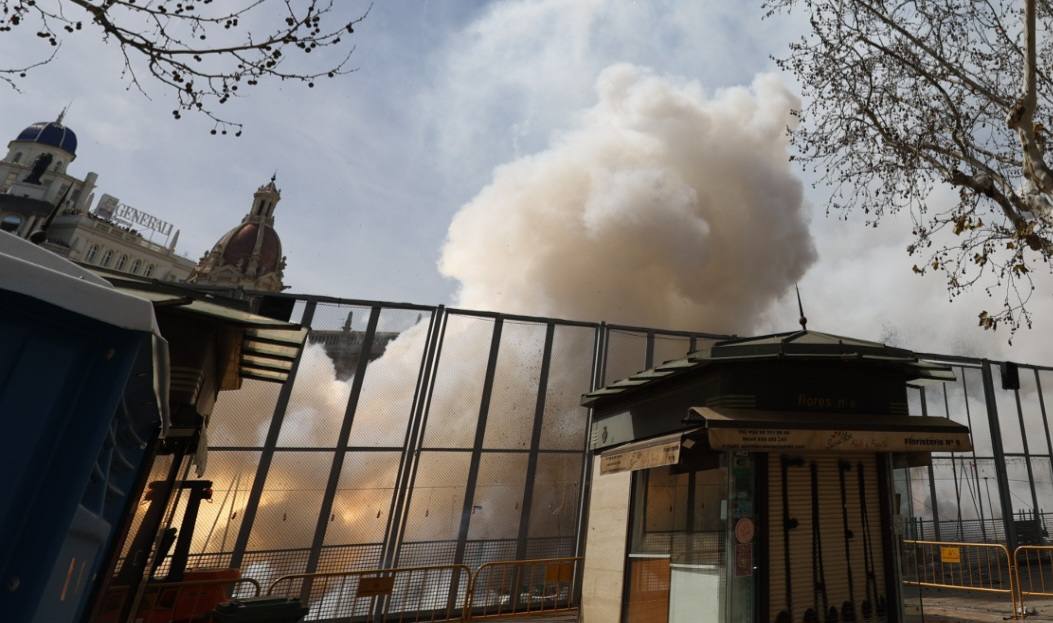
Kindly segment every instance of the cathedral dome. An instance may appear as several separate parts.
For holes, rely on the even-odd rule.
[[[23,142],[32,142],[62,149],[75,156],[77,145],[77,138],[74,132],[57,121],[50,122],[37,122],[24,129],[15,140]]]
[[[277,272],[282,255],[280,239],[274,228],[266,224],[249,222],[241,224],[232,230],[222,239],[217,247],[222,246],[222,264],[234,266],[241,266],[252,257],[256,248],[257,238],[261,236],[257,268],[260,274]]]
[[[189,283],[195,283],[258,290],[279,291],[284,288],[282,281],[285,265],[280,239],[274,227],[274,210],[281,197],[273,176],[270,182],[258,188],[254,195],[251,209],[237,226],[227,232],[201,259],[189,278]]]

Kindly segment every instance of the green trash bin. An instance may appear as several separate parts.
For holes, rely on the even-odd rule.
[[[218,623],[295,623],[301,621],[308,612],[308,608],[302,605],[299,599],[272,597],[257,597],[259,598],[237,599],[217,606],[212,619]]]

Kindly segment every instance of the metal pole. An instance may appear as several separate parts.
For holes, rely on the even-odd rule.
[[[397,531],[391,565],[396,566],[401,562],[401,549],[409,519],[408,515],[415,491],[415,482],[420,462],[420,455],[428,428],[428,420],[438,369],[441,364],[445,333],[449,314],[447,310],[440,307],[438,313],[440,317],[435,336],[433,336],[434,344],[427,383],[420,410],[420,421],[417,434],[417,439],[409,449],[415,456],[406,471],[408,475],[408,482],[403,488],[403,495],[405,499],[402,505],[401,513],[396,515]]]
[[[461,518],[455,555],[454,564],[463,564],[479,471],[489,409],[500,346],[504,318],[498,317],[494,322],[492,337],[480,404],[479,413],[463,501]]]
[[[942,540],[941,535],[941,529],[937,495],[935,485],[935,478],[933,458],[930,453],[928,465],[928,472],[930,503],[935,536],[935,540]],[[921,406],[923,416],[928,416],[926,391],[924,385],[917,388],[919,389]]]
[[[518,532],[516,558],[521,561],[527,558],[527,553],[529,534],[529,525],[532,511],[533,493],[533,486],[536,475],[539,456],[539,451],[547,394],[548,377],[549,377],[555,329],[555,324],[549,322],[546,327],[546,331],[538,387],[530,449],[524,487],[523,500]]]
[[[587,538],[592,469],[591,436],[592,417],[593,413],[591,407],[587,412],[587,420],[583,442],[582,465],[579,481],[578,513],[575,540],[575,556],[580,558],[584,556]],[[601,323],[597,328],[594,336],[592,373],[590,381],[590,391],[597,389],[603,385],[606,372],[607,348],[609,344],[609,332],[605,323]],[[573,603],[580,603],[582,587],[582,569],[579,564],[575,569],[573,597]]]
[[[255,476],[243,514],[243,519],[234,546],[231,559],[231,567],[240,568],[258,509],[264,487],[293,388],[303,352],[306,348],[306,344],[292,364],[287,380],[282,386],[276,403]],[[306,302],[300,325],[310,330],[317,304],[313,299]]]
[[[645,369],[651,369],[654,365],[655,334],[653,331],[648,331],[646,335],[645,362]]]
[[[963,528],[961,506],[961,498],[960,487],[957,475],[957,460],[956,453],[952,452],[950,453],[952,472],[952,476],[954,483],[956,506],[956,513],[957,533],[956,540],[962,540],[963,536]],[[941,385],[944,399],[945,413],[946,419],[950,420],[949,407],[949,403],[946,383]]]
[[[1033,506],[1033,512],[1037,513],[1038,507],[1037,495],[1031,463],[1029,448],[1020,398],[1019,394],[1019,390],[1014,390],[1014,394],[1020,429],[1021,437],[1024,453],[1025,463],[1028,480]]]
[[[984,542],[987,542],[986,521],[983,510],[983,499],[980,490],[980,480],[978,474],[977,464],[976,445],[974,441],[973,430],[971,420],[971,410],[969,404],[969,398],[967,381],[964,367],[959,367],[961,374],[966,412],[973,457],[972,466],[975,488],[975,498],[979,502],[978,509],[980,516],[980,522],[981,534]]]
[[[330,471],[319,512],[316,528],[306,564],[305,573],[312,573],[316,571],[329,521],[335,496],[338,486],[356,411],[364,381],[375,335],[382,309],[375,305],[371,310],[355,371],[340,431],[339,431]],[[310,582],[303,582],[304,592],[303,598],[306,603],[310,593]]]
[[[1047,457],[1051,472],[1051,477],[1053,477],[1053,440],[1051,440],[1050,429],[1044,402],[1039,371],[1037,368],[1032,368],[1035,378],[1036,387],[1045,435],[1047,443],[1047,449],[1048,453]],[[1041,522],[1044,524],[1044,515]]]
[[[981,369],[993,452],[995,459],[995,469],[999,494],[1002,518],[1008,551],[1014,551],[1017,546],[1017,540],[1013,515],[1013,510],[1007,474],[996,400],[990,361],[985,359]]]
[[[445,307],[440,305],[431,315],[422,355],[418,378],[408,423],[394,488],[390,504],[384,540],[384,549],[381,566],[385,568],[395,567],[403,524],[401,520],[411,493],[410,481],[415,474],[416,462],[419,456],[417,449],[419,441],[419,433],[423,427],[423,416],[428,394],[431,389],[439,336],[442,331]]]

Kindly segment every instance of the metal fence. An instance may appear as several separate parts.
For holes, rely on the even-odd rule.
[[[267,585],[284,576],[397,568],[465,565],[473,570],[495,561],[580,557],[589,471],[586,449],[589,412],[579,405],[580,395],[605,383],[666,360],[681,358],[707,340],[723,336],[426,306],[289,295],[296,300],[292,320],[310,328],[308,343],[284,386],[246,380],[241,390],[222,393],[209,422],[209,459],[204,477],[213,481],[213,500],[200,508],[189,563],[190,567],[240,566],[243,575]],[[573,601],[580,584],[578,576],[562,598]],[[322,597],[311,589],[311,604]]]
[[[954,383],[911,387],[908,393],[911,414],[947,417],[970,427],[974,450],[967,453],[933,453],[931,464],[921,467],[906,467],[896,470],[897,510],[904,519],[903,536],[909,539],[1005,544],[1012,552],[1017,546],[1048,543],[1050,519],[1044,509],[1053,509],[1053,442],[1046,405],[1053,405],[1053,368],[941,355],[926,355],[931,359],[953,365],[957,379]]]
[[[287,575],[462,564],[474,570],[489,562],[582,556],[589,469],[586,447],[590,413],[578,405],[582,393],[660,362],[683,357],[717,335],[408,304],[280,294],[295,301],[292,320],[311,329],[307,344],[284,386],[247,380],[241,390],[222,393],[208,425],[210,452],[205,477],[213,481],[213,500],[200,510],[189,564],[197,567],[236,566],[265,585]],[[1053,368],[1019,364],[1019,389],[1002,389],[1015,370],[987,360],[933,354],[925,357],[952,365],[958,379],[954,383],[910,387],[910,413],[947,417],[971,427],[974,451],[934,454],[930,465],[895,470],[897,500],[905,538],[1019,545],[1047,540],[1045,508],[1053,509],[1053,447],[1046,405],[1053,404]]]

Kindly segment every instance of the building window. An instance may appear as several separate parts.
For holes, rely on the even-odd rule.
[[[19,163],[21,160],[22,156],[22,152],[16,152],[12,160],[13,163]]]
[[[113,250],[109,249],[106,249],[103,255],[101,260],[100,265],[104,267],[108,267],[112,259],[113,254]]]
[[[135,259],[132,265],[131,270],[132,274],[139,274],[142,264],[141,259]]]
[[[117,261],[115,268],[119,271],[123,270],[128,258],[126,254],[122,254]]]
[[[146,267],[144,274],[145,277],[151,277],[153,273],[155,268],[153,264],[151,264]]]
[[[98,245],[92,244],[89,248],[87,253],[85,257],[85,262],[89,263],[94,262],[96,256],[98,251]]]
[[[61,171],[62,163],[62,161],[56,161],[53,170],[57,172]]]

